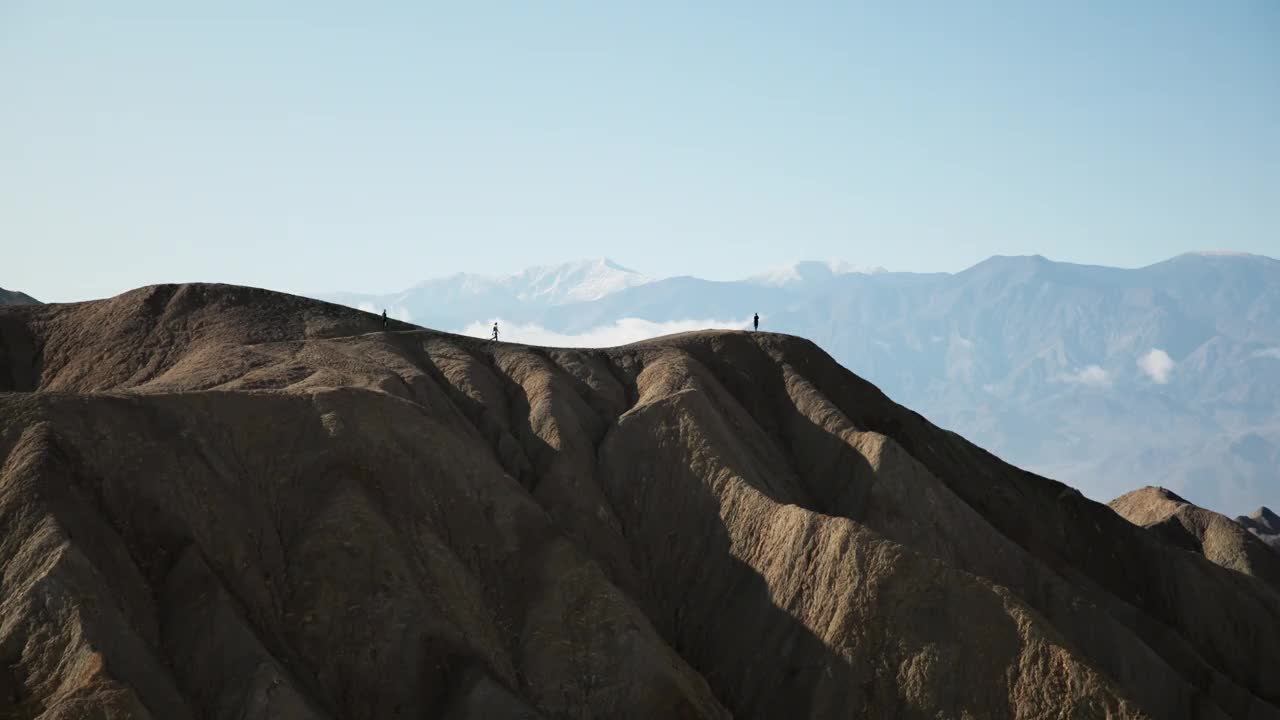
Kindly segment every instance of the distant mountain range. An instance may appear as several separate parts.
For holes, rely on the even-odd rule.
[[[844,275],[857,274],[876,274],[888,272],[882,267],[860,266],[844,261],[835,260],[831,261],[804,261],[790,264],[775,268],[748,279],[747,283],[768,287],[803,287],[811,290]]]
[[[503,278],[456,274],[389,295],[334,294],[321,298],[371,310],[387,309],[418,324],[454,331],[496,318],[572,336],[631,317],[658,324],[710,318],[741,321],[759,311],[763,329],[806,336],[896,399],[1022,466],[1072,484],[1102,502],[1141,485],[1163,485],[1194,502],[1232,516],[1260,505],[1280,506],[1280,261],[1262,256],[1228,253],[1192,253],[1136,270],[1055,262],[1039,256],[994,257],[959,273],[907,274],[832,262],[802,262],[739,281],[713,281],[690,277],[651,279],[606,259],[537,268]]]
[[[339,293],[316,296],[326,300],[369,310],[385,309],[403,319],[410,319],[424,326],[442,329],[459,329],[469,322],[499,315],[505,318],[517,313],[522,317],[533,317],[539,311],[560,305],[590,302],[654,280],[606,259],[596,259],[527,269],[516,274],[497,276],[462,273],[427,280],[402,292],[385,295]]]
[[[0,288],[0,306],[9,305],[40,304],[39,301],[24,293]]]

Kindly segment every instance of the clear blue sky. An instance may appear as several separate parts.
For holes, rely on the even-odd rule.
[[[958,270],[991,254],[1038,253],[1065,260],[1137,267],[1190,249],[1226,248],[1280,256],[1280,1],[1230,0],[816,3],[562,2],[175,2],[0,0],[0,284],[53,301],[103,296],[154,282],[201,280],[235,282],[295,291],[392,291],[428,277],[460,270],[507,272],[532,264],[603,255],[650,273],[732,278],[797,258],[837,258],[905,270]]]

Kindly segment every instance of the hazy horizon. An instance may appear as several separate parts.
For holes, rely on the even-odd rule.
[[[659,280],[681,277],[691,277],[720,282],[732,282],[752,279],[773,270],[777,270],[801,263],[831,263],[850,262],[845,258],[797,258],[760,268],[743,275],[716,277],[683,272],[664,274],[647,272],[641,264],[611,256],[591,256],[572,258],[550,259],[508,272],[487,272],[483,269],[463,268],[439,271],[435,274],[424,276],[402,287],[381,287],[359,288],[350,287],[290,288],[266,285],[251,285],[255,287],[306,296],[346,293],[361,295],[388,295],[410,290],[427,281],[445,279],[460,275],[500,278],[514,276],[532,269],[546,269],[581,263],[608,261],[626,270],[638,273],[650,280]],[[1251,256],[1280,261],[1280,257],[1244,251],[1212,249],[1187,251],[1138,265],[1124,266],[1084,261],[1080,262],[1063,260],[1040,253],[1030,253],[1015,255],[991,255],[959,268],[940,270],[923,270],[911,268],[876,267],[875,270],[891,273],[936,273],[957,274],[995,257],[1043,257],[1050,262],[1086,266],[1110,267],[1120,269],[1139,269],[1184,255],[1225,256]],[[107,298],[145,285],[123,287],[107,294],[88,296],[56,296],[43,294],[30,288],[5,283],[5,277],[0,276],[0,288],[25,293],[42,302],[71,302]],[[212,283],[242,284],[216,278],[194,276],[182,278],[158,280],[152,284]],[[860,272],[866,267],[857,263]]]

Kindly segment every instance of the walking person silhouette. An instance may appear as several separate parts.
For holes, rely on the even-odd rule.
[[[382,320],[384,331],[388,326],[388,317],[385,308],[382,312]]]
[[[498,323],[496,321],[493,326],[491,341],[496,342],[498,341],[499,337]]]
[[[753,319],[754,330],[758,332],[759,326],[759,317],[758,313],[755,313]]]

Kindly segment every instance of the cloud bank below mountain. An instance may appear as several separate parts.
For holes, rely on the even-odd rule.
[[[611,347],[682,332],[711,329],[743,330],[750,326],[750,319],[735,320],[691,319],[657,322],[627,316],[609,324],[574,333],[566,333],[549,330],[535,323],[524,324],[504,322],[500,317],[468,324],[459,334],[489,339],[495,322],[499,324],[500,339],[505,342],[511,342],[558,347]]]

